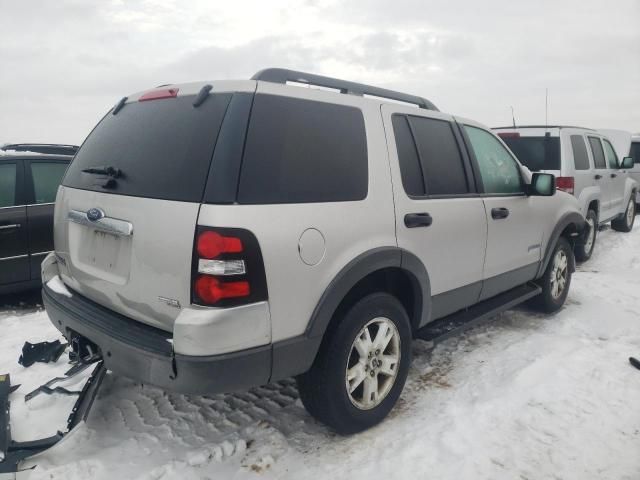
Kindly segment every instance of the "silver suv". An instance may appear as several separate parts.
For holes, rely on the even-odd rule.
[[[489,129],[475,122],[445,114],[423,98],[350,82],[280,69],[267,69],[249,80],[170,85],[125,97],[96,126],[77,153],[58,192],[55,215],[55,250],[43,265],[43,298],[52,323],[69,339],[89,343],[100,352],[107,367],[115,373],[178,392],[205,393],[238,390],[296,375],[302,400],[310,413],[342,434],[360,431],[382,420],[397,401],[409,370],[412,336],[436,340],[530,298],[547,313],[559,309],[566,298],[574,268],[573,245],[579,241],[585,220],[574,197],[556,192],[553,175],[530,173]]]
[[[585,242],[576,246],[575,253],[577,260],[586,262],[591,256],[595,246],[598,226],[610,222],[613,229],[628,233],[633,227],[635,216],[635,196],[639,185],[626,171],[634,166],[631,158],[619,158],[609,138],[596,130],[578,127],[564,126],[520,126],[516,128],[508,127],[493,128],[516,155],[518,159],[532,171],[540,171],[554,174],[556,178],[557,188],[573,195],[578,199],[581,210],[587,221],[588,229]]]

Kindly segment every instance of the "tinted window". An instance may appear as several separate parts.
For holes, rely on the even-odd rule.
[[[640,164],[640,142],[633,142],[631,146],[630,152],[630,156],[632,156],[634,160],[634,164]]]
[[[16,203],[16,164],[12,163],[0,163],[0,208],[5,207],[14,206]]]
[[[464,125],[465,130],[468,136],[477,161],[485,193],[494,194],[522,193],[522,184],[518,165],[508,151],[499,141],[495,136],[488,132],[478,128]]]
[[[258,94],[255,98],[248,130],[239,188],[238,202],[246,204],[324,202],[360,200],[366,198],[368,186],[368,165],[365,129],[363,115],[359,109],[352,107],[286,97]]]
[[[31,162],[31,172],[33,181],[34,195],[34,203],[38,204],[43,203],[49,203],[55,201],[56,194],[67,167],[67,163],[57,163]]]
[[[426,192],[429,195],[462,194],[469,192],[461,156],[450,122],[413,116],[409,116],[408,118],[416,144],[426,184]]]
[[[503,138],[503,140],[516,156],[521,163],[526,166],[532,171],[549,170],[560,170],[560,141],[559,137],[554,137],[540,136],[538,137],[513,137]]]
[[[574,160],[575,168],[577,170],[588,170],[590,167],[590,165],[585,142],[582,135],[571,135],[570,137],[572,148]]]
[[[425,194],[425,190],[421,167],[414,141],[410,129],[407,117],[403,115],[392,115],[392,121],[402,180],[405,192],[409,195],[414,196],[420,196]]]
[[[128,103],[115,115],[108,113],[91,133],[76,155],[63,182],[65,186],[124,195],[194,202],[201,201],[215,143],[231,94],[213,94],[198,108],[193,107],[194,96],[189,96],[158,100]],[[104,189],[107,177],[83,172],[86,168],[111,166],[122,170],[123,176],[117,180],[115,188]]]
[[[608,164],[610,169],[618,169],[619,165],[618,159],[614,149],[608,140],[603,140],[604,148]]]
[[[588,137],[594,159],[595,168],[602,169],[606,168],[606,165],[604,153],[600,140],[596,137]]]

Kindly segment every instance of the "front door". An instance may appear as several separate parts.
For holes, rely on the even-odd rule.
[[[23,199],[23,166],[21,160],[4,160],[0,159],[0,287],[29,280],[30,278],[27,233],[26,208]]]
[[[482,194],[488,225],[487,245],[484,266],[481,299],[489,298],[533,279],[537,272],[541,255],[542,234],[536,206],[537,197],[526,196],[519,164],[495,135],[479,126],[466,124],[462,127],[481,184]]]
[[[463,146],[461,136],[455,122],[451,117],[438,112],[420,110],[399,106],[385,104],[382,108],[392,175],[396,215],[396,227],[398,246],[418,256],[429,273],[432,301],[431,319],[439,318],[476,303],[480,295],[486,240],[486,217],[482,200],[477,194],[470,170],[470,163]]]

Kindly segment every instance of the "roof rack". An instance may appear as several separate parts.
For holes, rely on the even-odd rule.
[[[251,79],[275,83],[286,84],[289,82],[293,82],[335,89],[341,93],[362,96],[366,95],[383,98],[416,105],[421,108],[430,110],[439,111],[437,107],[431,102],[424,98],[378,87],[338,79],[319,75],[279,68],[267,68],[256,73]]]
[[[532,128],[543,128],[541,129],[558,128],[560,129],[565,128],[574,128],[595,131],[595,130],[590,128],[577,126],[563,125],[518,125],[514,126],[492,127],[492,129],[509,129]]]
[[[74,155],[80,147],[76,145],[56,144],[23,143],[25,144],[6,144],[0,147],[0,150],[6,151],[29,152],[47,154],[70,155]]]

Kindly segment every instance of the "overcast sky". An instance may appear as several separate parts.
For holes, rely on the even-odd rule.
[[[640,0],[565,0],[543,1],[491,0],[383,0],[208,1],[138,0],[130,1],[0,0],[0,142],[37,142],[80,143],[103,114],[124,95],[161,84],[227,78],[247,78],[263,67],[276,66],[314,72],[405,91],[427,97],[443,111],[469,117],[491,126],[511,124],[511,105],[519,123],[544,123],[545,88],[549,88],[549,122],[640,131]]]

